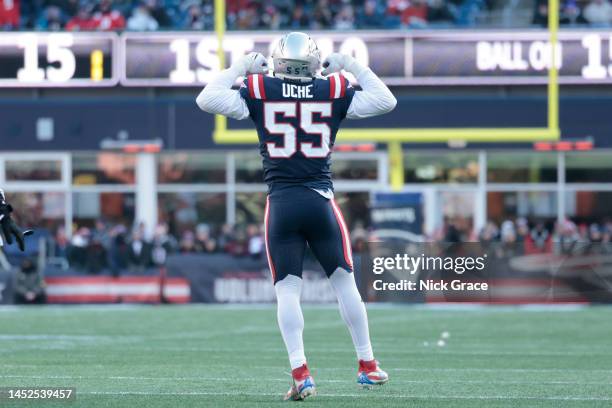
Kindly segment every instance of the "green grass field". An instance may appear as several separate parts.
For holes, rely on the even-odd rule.
[[[305,306],[305,342],[310,365],[318,386],[318,396],[300,404],[316,407],[606,407],[612,406],[612,309],[603,307],[546,309],[513,307],[440,309],[417,307],[369,307],[370,322],[376,356],[392,377],[388,385],[369,390],[360,389],[355,383],[356,361],[348,333],[334,307]],[[33,403],[0,401],[0,406],[142,407],[272,407],[290,403],[280,398],[289,387],[288,363],[272,307],[157,306],[113,307],[80,307],[0,308],[0,386],[57,386],[77,388],[77,401],[69,403]],[[435,345],[442,331],[449,331],[451,337],[443,348]]]

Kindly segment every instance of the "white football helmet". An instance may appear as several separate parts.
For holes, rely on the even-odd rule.
[[[273,65],[273,69],[275,76],[292,79],[311,79],[315,77],[316,73],[320,66],[320,52],[316,44],[312,38],[306,34],[301,32],[291,32],[281,38],[272,54]]]

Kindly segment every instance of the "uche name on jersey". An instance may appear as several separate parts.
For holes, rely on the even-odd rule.
[[[285,98],[300,98],[298,99],[307,98],[313,98],[312,89],[312,85],[300,85],[284,83],[282,85],[282,96]]]

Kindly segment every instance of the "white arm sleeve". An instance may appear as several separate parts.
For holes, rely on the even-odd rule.
[[[241,120],[246,119],[249,115],[249,110],[247,104],[240,95],[239,91],[231,89],[237,77],[241,76],[234,69],[229,68],[222,71],[210,81],[208,85],[203,89],[196,99],[196,102],[200,109],[206,112],[214,114],[220,114],[234,119]]]
[[[371,69],[366,68],[356,77],[363,91],[356,91],[347,112],[347,119],[362,119],[387,113],[394,109],[397,103],[396,99],[388,88]]]

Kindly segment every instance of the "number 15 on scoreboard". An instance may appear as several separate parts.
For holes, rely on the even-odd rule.
[[[84,86],[113,86],[118,82],[114,70],[113,51],[116,35],[112,33],[73,34],[69,33],[8,33],[0,36],[0,86],[17,87],[61,87]]]

